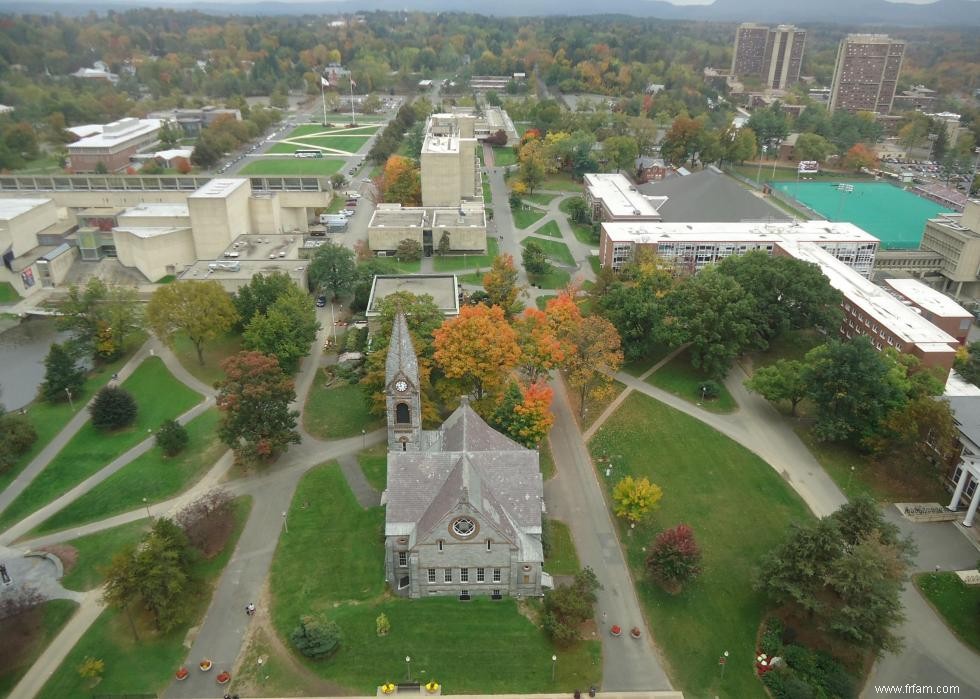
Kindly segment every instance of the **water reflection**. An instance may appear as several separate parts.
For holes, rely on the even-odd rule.
[[[64,332],[59,332],[56,328],[56,320],[52,318],[30,318],[13,327],[3,330],[0,335],[0,401],[9,410],[17,409],[31,402],[35,397],[44,376],[44,360],[51,345],[56,342],[64,341],[69,335]]]

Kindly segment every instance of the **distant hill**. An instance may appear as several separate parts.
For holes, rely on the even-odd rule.
[[[92,11],[122,10],[132,7],[164,7],[176,9],[192,9],[211,14],[272,15],[334,14],[376,10],[396,11],[467,12],[505,16],[576,15],[617,14],[668,19],[733,22],[748,21],[771,23],[833,23],[858,27],[865,25],[914,26],[980,26],[980,0],[939,0],[930,4],[895,3],[884,0],[717,0],[711,5],[679,6],[660,0],[606,0],[599,4],[591,0],[565,0],[559,4],[551,0],[497,0],[491,3],[455,0],[327,0],[323,2],[200,2],[157,0],[94,0],[90,2],[0,0],[0,12],[82,14]]]

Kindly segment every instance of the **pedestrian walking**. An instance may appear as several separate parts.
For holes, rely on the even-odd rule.
[[[254,615],[255,611],[255,605],[251,602],[246,605],[246,613],[249,617],[250,616]]]

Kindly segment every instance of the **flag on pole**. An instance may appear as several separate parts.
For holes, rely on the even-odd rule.
[[[321,77],[321,87],[330,87],[331,85],[328,79],[322,76]]]

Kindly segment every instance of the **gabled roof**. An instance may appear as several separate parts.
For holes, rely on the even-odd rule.
[[[684,177],[671,178],[638,186],[642,194],[668,196],[668,201],[657,210],[665,222],[734,222],[750,220],[789,220],[787,215],[743,187],[732,178],[710,167]]]
[[[400,374],[413,383],[414,387],[419,388],[419,376],[418,363],[404,313],[399,312],[395,317],[386,360],[386,384],[391,382],[396,376]]]
[[[454,452],[472,451],[515,450],[526,450],[526,448],[497,431],[489,425],[464,401],[450,416],[443,424],[440,430],[442,434],[442,450]]]

